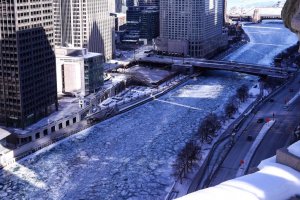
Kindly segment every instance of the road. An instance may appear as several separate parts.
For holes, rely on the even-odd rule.
[[[251,168],[257,166],[260,161],[274,155],[277,149],[288,145],[291,133],[298,124],[300,116],[299,112],[300,108],[300,99],[298,99],[290,106],[288,110],[284,108],[286,98],[290,98],[298,92],[300,78],[299,74],[296,79],[291,83],[291,85],[285,88],[273,97],[274,102],[270,102],[268,101],[259,108],[257,112],[250,115],[244,126],[238,131],[243,133],[242,134],[231,149],[221,165],[219,169],[213,177],[209,185],[209,186],[213,186],[230,179],[235,178],[241,160],[243,160],[248,152],[253,142],[247,141],[247,136],[252,135],[255,139],[263,125],[256,122],[258,118],[272,118],[273,112],[275,115],[276,122],[263,140],[256,153],[253,160],[250,165]],[[290,93],[289,88],[294,88],[294,92]]]
[[[300,121],[300,112],[299,114],[300,106],[300,97],[295,102],[290,105],[288,110],[284,109],[283,108],[285,95],[290,96],[299,90],[300,86],[300,80],[299,76],[293,84],[292,83],[292,88],[297,89],[292,94],[287,91],[283,92],[280,96],[276,98],[274,103],[277,108],[276,112],[278,113],[275,117],[277,121],[267,134],[262,142],[258,148],[250,164],[250,168],[255,167],[263,160],[272,156],[276,154],[276,150],[283,147],[288,146],[290,142],[289,138]]]

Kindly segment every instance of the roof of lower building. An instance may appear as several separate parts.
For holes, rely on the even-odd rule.
[[[11,134],[10,132],[4,129],[0,128],[0,140],[1,140],[7,137]]]

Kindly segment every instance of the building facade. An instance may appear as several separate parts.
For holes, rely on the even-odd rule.
[[[115,29],[114,24],[115,18],[109,15],[115,8],[115,3],[111,4],[109,0],[54,0],[54,14],[55,36],[55,45],[58,46],[70,47],[87,48],[89,52],[94,52],[103,54],[106,60],[111,59],[115,51],[114,34]]]
[[[189,55],[193,57],[203,57],[214,52],[216,49],[228,43],[224,41],[224,36],[222,32],[224,11],[223,0],[206,0],[202,1],[186,0],[175,1],[169,0],[160,0],[160,37],[156,42],[157,50],[173,53],[184,53],[185,55]],[[189,45],[183,45],[183,47],[174,49],[173,47],[177,42],[182,43],[186,43]]]
[[[138,5],[138,0],[126,0],[126,5],[127,7],[136,6]]]
[[[138,41],[140,39],[146,39],[149,41],[159,36],[159,11],[158,2],[156,1],[140,1],[138,2],[139,6],[132,6],[128,7],[127,14],[127,30],[128,32],[124,38],[126,40]]]
[[[98,53],[92,53],[87,51],[87,49],[77,48],[71,48],[61,47],[55,49],[56,59],[57,86],[58,94],[65,94],[84,97],[98,90],[103,84],[103,66],[104,60],[102,55]]]
[[[48,114],[57,107],[56,75],[55,70],[55,55],[53,49],[54,32],[53,19],[53,9],[52,0],[34,1],[27,0],[19,1],[3,0],[0,4],[0,123],[12,127],[25,127],[35,122]]]
[[[154,6],[159,7],[159,0],[139,0],[138,2],[138,6]]]

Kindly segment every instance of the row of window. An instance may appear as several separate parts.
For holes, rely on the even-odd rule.
[[[41,132],[39,132],[35,134],[35,139],[37,139],[41,138]],[[56,129],[55,126],[52,126],[50,130],[52,134],[53,133],[57,130]],[[43,131],[43,135],[46,136],[48,135],[48,129],[44,129]],[[59,130],[63,128],[63,124],[61,123],[59,123],[58,127],[58,131]],[[66,127],[70,125],[70,121],[68,119],[66,122]],[[72,119],[73,123],[73,124],[77,122],[76,119],[76,117],[75,117]]]

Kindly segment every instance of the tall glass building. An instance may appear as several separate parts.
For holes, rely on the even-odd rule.
[[[53,7],[52,0],[35,1],[27,0],[18,1],[8,0],[2,0],[0,3],[0,124],[13,127],[25,127],[33,123],[48,114],[57,107],[56,73],[55,68],[55,57],[53,49],[54,36],[53,15]]]

